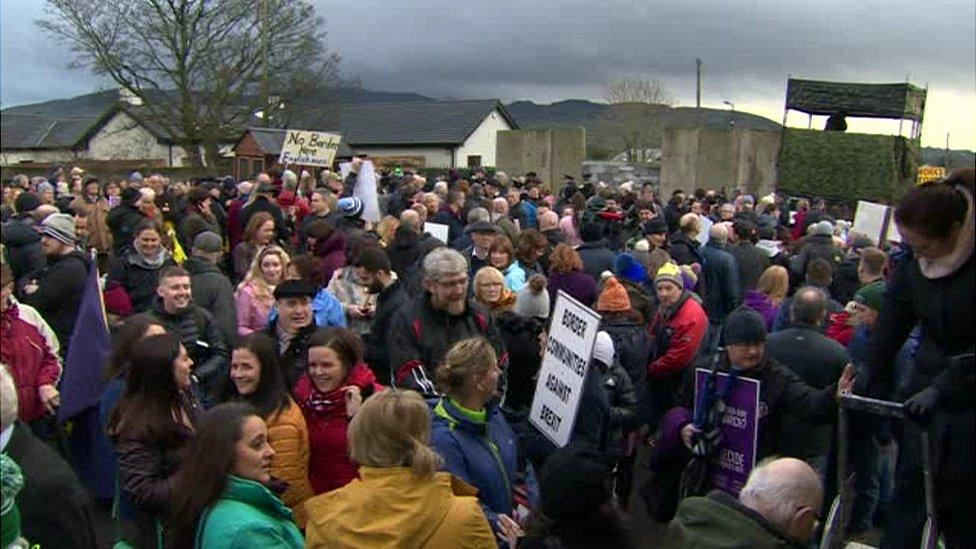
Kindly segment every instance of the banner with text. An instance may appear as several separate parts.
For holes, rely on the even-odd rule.
[[[728,392],[721,415],[721,427],[722,439],[715,455],[709,464],[708,475],[710,487],[738,496],[755,464],[757,447],[760,383],[756,380],[739,376],[734,380],[727,374],[719,372],[715,381],[717,393],[724,393],[726,386],[730,381],[734,383]],[[711,372],[700,367],[696,370],[695,397],[696,406],[700,400],[698,396],[705,387]]]
[[[551,321],[530,414],[530,422],[560,448],[568,444],[574,425],[593,348],[599,327],[600,315],[577,301],[564,292],[559,290]]]
[[[314,131],[294,130],[287,130],[285,140],[282,146],[279,163],[284,164],[320,166],[328,167],[332,165],[341,140],[341,134]]]
[[[853,225],[851,231],[866,235],[872,242],[876,247],[885,236],[890,211],[890,207],[885,205],[866,201],[858,201]]]

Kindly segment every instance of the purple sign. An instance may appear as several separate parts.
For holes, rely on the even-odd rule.
[[[722,441],[709,465],[708,477],[711,488],[723,490],[737,497],[755,464],[757,447],[760,383],[756,380],[737,376],[733,385],[727,392],[721,416]],[[710,374],[709,370],[700,368],[696,370],[695,401],[697,407],[700,400],[698,396],[705,386]],[[719,394],[724,394],[731,377],[727,374],[717,372],[715,391]]]

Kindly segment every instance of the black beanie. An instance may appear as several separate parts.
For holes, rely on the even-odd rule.
[[[133,205],[140,199],[141,195],[140,191],[138,189],[131,187],[126,187],[122,192],[120,198],[120,203],[128,205]]]
[[[571,445],[552,454],[547,460],[540,477],[540,495],[543,515],[556,522],[586,521],[597,515],[600,506],[611,500],[610,483],[610,468],[599,453],[591,449]]]
[[[41,201],[37,194],[30,192],[22,192],[16,199],[14,204],[16,212],[19,214],[29,213],[35,210],[41,205]]]
[[[582,226],[580,237],[585,242],[594,242],[604,237],[605,233],[605,227],[602,222],[592,221]]]
[[[744,306],[740,306],[729,314],[725,319],[723,333],[725,345],[758,343],[766,341],[767,331],[764,318],[757,312]]]

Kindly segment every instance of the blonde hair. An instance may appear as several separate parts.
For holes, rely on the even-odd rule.
[[[480,285],[487,282],[496,282],[504,284],[505,281],[504,276],[498,269],[492,266],[485,266],[478,270],[474,277],[474,288],[476,297],[477,297],[480,289]]]
[[[431,422],[429,409],[423,398],[415,391],[390,389],[375,394],[365,401],[350,423],[348,429],[349,451],[351,459],[362,466],[382,468],[399,467],[410,467],[417,478],[431,478],[442,464],[442,459],[429,445]]]
[[[264,258],[273,254],[278,256],[282,264],[282,280],[290,262],[290,258],[283,248],[277,245],[272,244],[263,247],[256,253],[247,274],[238,287],[238,292],[249,283],[253,284],[255,297],[264,300],[271,299],[274,289],[272,285],[266,280],[261,269],[261,264]]]
[[[757,291],[769,296],[772,301],[778,304],[785,298],[789,288],[789,276],[787,270],[782,266],[774,265],[767,268],[760,277],[757,283]]]
[[[378,235],[381,243],[385,248],[387,246],[394,241],[396,231],[400,224],[400,220],[393,216],[387,215],[382,218],[378,223],[375,229],[376,234]]]
[[[489,341],[483,337],[475,337],[462,340],[456,343],[449,349],[436,373],[436,381],[438,388],[445,394],[455,396],[466,391],[475,377],[484,374],[497,364],[497,355]]]

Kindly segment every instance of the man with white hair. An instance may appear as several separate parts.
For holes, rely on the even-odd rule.
[[[807,547],[813,538],[824,496],[819,479],[811,467],[803,461],[791,458],[765,460],[753,469],[737,500],[726,492],[714,491],[703,497],[690,497],[681,502],[671,527],[685,548],[742,547],[766,548],[779,547]]]
[[[415,390],[430,397],[437,394],[434,382],[436,371],[448,349],[455,343],[463,339],[480,336],[486,337],[496,350],[499,366],[504,372],[507,368],[508,358],[501,336],[490,314],[468,297],[468,265],[461,253],[443,246],[430,252],[423,260],[423,293],[398,311],[392,322],[389,337],[391,377],[395,386]]]
[[[729,235],[727,224],[716,223],[709,230],[709,241],[699,249],[703,262],[702,275],[706,291],[704,297],[705,306],[709,319],[708,343],[710,350],[717,345],[723,320],[730,313],[741,303],[742,296],[740,290],[738,269],[735,257],[729,252],[727,246]]]
[[[14,381],[6,366],[0,363],[0,451],[10,457],[20,466],[24,481],[22,489],[17,498],[22,529],[21,535],[37,547],[59,547],[96,548],[92,501],[68,463],[50,447],[35,436],[27,425],[17,420],[18,414],[18,397]]]
[[[509,203],[507,199],[503,197],[499,197],[492,200],[491,220],[514,245],[517,241],[520,230],[514,221],[509,216]]]

